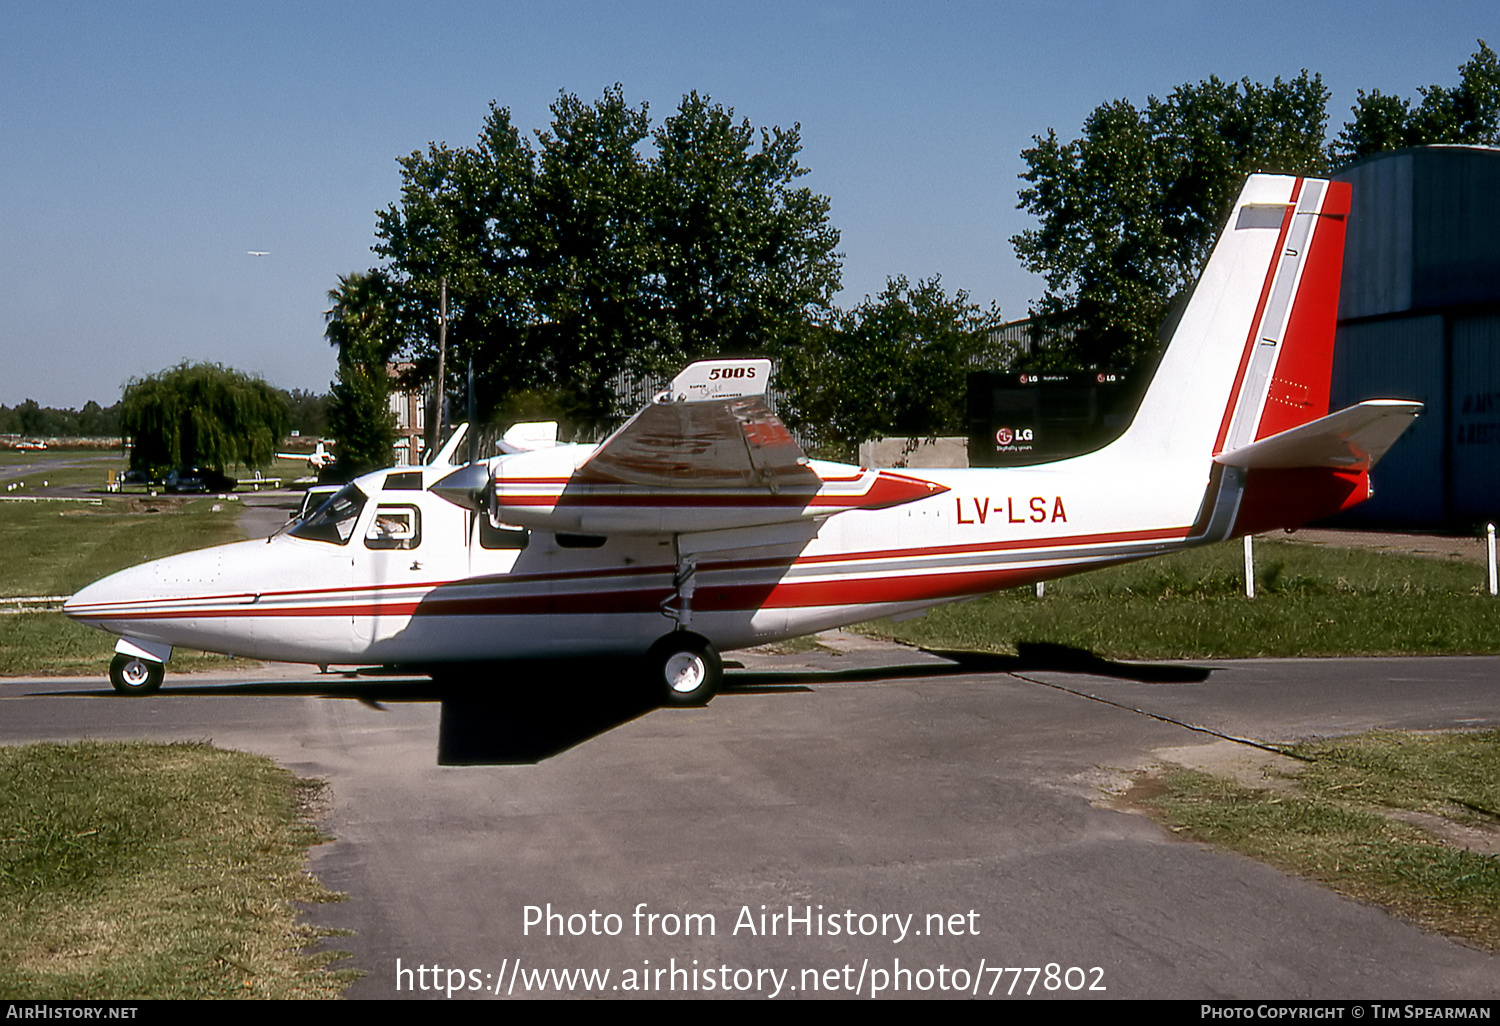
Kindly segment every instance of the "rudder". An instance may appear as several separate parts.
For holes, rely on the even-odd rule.
[[[1192,463],[1327,415],[1344,234],[1351,190],[1347,184],[1285,176],[1253,175],[1248,178],[1178,324],[1132,424],[1110,449],[1112,458],[1123,455]]]

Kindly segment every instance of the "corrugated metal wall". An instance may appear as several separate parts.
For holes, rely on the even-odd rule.
[[[1410,159],[1366,161],[1336,176],[1352,184],[1351,208],[1347,224],[1345,258],[1340,290],[1339,321],[1390,314],[1411,309],[1412,207],[1413,168]]]
[[[1377,466],[1373,476],[1375,495],[1345,516],[1349,521],[1417,526],[1441,523],[1446,515],[1442,484],[1443,442],[1442,409],[1444,402],[1443,318],[1437,315],[1377,321],[1339,327],[1335,342],[1331,408],[1337,410],[1369,398],[1410,399],[1426,403],[1426,411]]]
[[[1500,313],[1454,320],[1452,331],[1452,389],[1450,395],[1453,515],[1460,521],[1492,520],[1500,516]]]
[[[1412,198],[1412,307],[1418,309],[1462,306],[1500,300],[1500,149],[1465,147],[1432,147],[1409,151],[1414,168]]]
[[[1341,518],[1346,522],[1421,527],[1463,527],[1500,517],[1500,148],[1444,146],[1385,153],[1354,164],[1335,176],[1353,185],[1334,359],[1332,406],[1335,410],[1368,398],[1413,398],[1426,404],[1426,412],[1374,470],[1375,498]]]

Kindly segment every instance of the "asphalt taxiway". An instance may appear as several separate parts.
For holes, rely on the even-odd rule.
[[[1138,666],[1048,648],[958,661],[835,635],[830,652],[747,656],[706,709],[648,709],[616,688],[616,666],[549,666],[478,671],[454,683],[317,673],[304,667],[174,677],[152,698],[120,698],[98,679],[0,680],[0,743],[87,738],[196,739],[261,753],[330,785],[324,827],[335,840],[315,850],[311,868],[348,901],[309,910],[312,923],[354,931],[333,941],[366,973],[348,997],[446,997],[524,994],[536,970],[611,970],[596,995],[625,996],[645,981],[652,995],[754,996],[786,999],[895,985],[902,997],[990,991],[997,967],[1040,967],[1034,993],[1114,998],[1500,998],[1500,961],[1251,861],[1180,840],[1149,819],[1114,807],[1108,795],[1153,761],[1241,745],[1386,727],[1428,730],[1500,726],[1500,658],[1215,661]],[[1015,983],[1002,973],[996,996]]]

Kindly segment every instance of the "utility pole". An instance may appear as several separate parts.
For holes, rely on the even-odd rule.
[[[475,462],[477,457],[477,440],[476,407],[474,388],[474,365],[472,351],[468,361],[467,384],[467,419],[468,423],[467,446],[467,462],[471,464]]]
[[[434,452],[442,446],[445,440],[444,435],[446,331],[447,327],[447,297],[446,275],[441,278],[440,285],[439,356],[436,381]]]

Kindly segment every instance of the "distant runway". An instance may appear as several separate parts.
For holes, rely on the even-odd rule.
[[[841,655],[749,656],[707,709],[651,710],[590,684],[615,673],[612,666],[491,670],[446,693],[430,681],[344,677],[290,666],[224,676],[177,676],[154,698],[116,698],[103,678],[0,681],[0,742],[94,738],[200,739],[265,754],[332,787],[325,826],[336,840],[314,852],[313,870],[350,900],[311,911],[313,922],[356,931],[333,941],[366,973],[350,997],[434,997],[433,984],[458,986],[454,996],[556,991],[540,971],[598,971],[596,992],[623,997],[644,982],[652,993],[796,997],[900,987],[899,996],[989,993],[997,967],[1037,967],[1034,994],[1124,998],[1500,998],[1500,959],[1461,946],[1248,860],[1181,841],[1146,818],[1108,808],[1101,789],[1164,751],[1226,744],[1218,735],[1272,741],[1382,727],[1424,729],[1500,726],[1500,658],[1215,661],[1140,667],[1047,648],[960,663],[840,636]],[[1016,976],[1001,974],[997,998]]]

